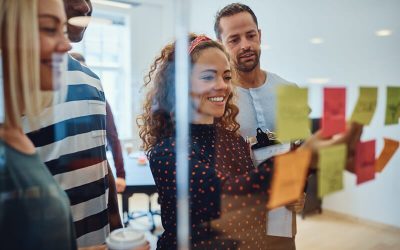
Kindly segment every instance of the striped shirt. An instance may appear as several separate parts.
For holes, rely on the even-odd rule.
[[[100,79],[91,71],[69,56],[67,77],[68,94],[65,102],[52,106],[44,110],[39,117],[40,130],[30,131],[27,121],[23,118],[23,125],[25,132],[35,145],[40,156],[56,180],[69,196],[76,233],[78,246],[83,247],[92,245],[103,244],[110,231],[108,215],[108,172],[105,147],[106,135],[105,129],[106,124],[105,120],[106,110],[105,98]]]

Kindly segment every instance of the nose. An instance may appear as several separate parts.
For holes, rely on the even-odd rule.
[[[242,39],[241,40],[241,48],[242,50],[246,50],[250,49],[250,44],[246,38]]]
[[[221,77],[223,76],[219,77],[214,86],[214,89],[217,90],[226,90],[228,86],[223,77]]]
[[[72,5],[72,8],[76,11],[86,16],[87,15],[91,12],[91,7],[87,1],[85,0],[81,0],[76,3]]]
[[[57,52],[60,53],[64,54],[65,53],[72,49],[72,47],[70,41],[66,36],[62,36],[62,38],[59,42],[56,48]]]

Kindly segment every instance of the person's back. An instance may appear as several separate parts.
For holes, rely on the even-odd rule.
[[[0,206],[0,219],[1,223],[0,230],[0,234],[2,239],[1,244],[4,249],[41,249],[45,250],[62,249],[69,250],[76,249],[75,231],[70,212],[70,207],[68,198],[66,194],[55,181],[37,154],[28,154],[21,152],[6,144],[0,138],[0,149],[3,151],[0,157],[6,161],[0,165],[0,195],[3,197]]]

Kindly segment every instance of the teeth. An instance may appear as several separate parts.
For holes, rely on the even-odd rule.
[[[213,102],[222,102],[224,99],[224,97],[211,97],[207,99]]]

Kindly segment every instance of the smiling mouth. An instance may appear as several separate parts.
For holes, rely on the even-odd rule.
[[[241,54],[240,58],[247,58],[252,57],[256,54],[252,53],[247,53],[242,55]]]
[[[207,98],[209,101],[214,102],[223,102],[225,98],[224,96],[220,96],[216,97],[211,97]]]

